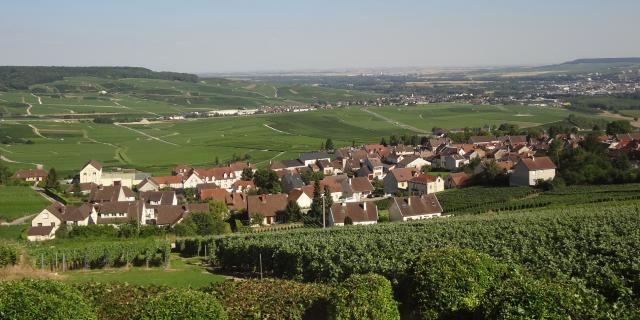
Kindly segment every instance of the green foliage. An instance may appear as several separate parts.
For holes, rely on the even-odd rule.
[[[56,191],[61,189],[60,188],[59,178],[55,169],[56,168],[51,168],[49,171],[47,176],[44,181],[44,186],[47,190],[48,189]]]
[[[249,181],[253,180],[254,173],[252,168],[248,167],[246,168],[244,168],[241,175],[241,180],[245,181]]]
[[[267,319],[304,319],[308,318],[317,319],[326,319],[326,308],[331,290],[327,285],[311,283],[302,283],[291,281],[271,279],[267,280],[227,281],[215,284],[206,290],[220,299],[231,319],[237,320],[252,319],[258,320]]]
[[[634,297],[640,296],[640,256],[635,254],[640,235],[635,231],[640,225],[640,207],[637,203],[627,204],[607,204],[586,205],[577,207],[514,212],[497,215],[467,216],[399,224],[382,224],[358,228],[322,230],[311,229],[287,231],[270,234],[255,234],[216,239],[217,263],[223,270],[253,272],[259,265],[258,257],[261,252],[264,272],[279,277],[298,279],[309,281],[339,281],[351,275],[372,272],[384,275],[392,280],[404,277],[421,250],[448,247],[470,248],[500,260],[521,264],[536,274],[552,277],[564,276],[584,279],[588,287],[596,290],[606,296],[609,301],[614,301],[621,297],[620,289],[612,290],[609,283],[620,283],[613,288],[632,288]]]
[[[20,250],[18,246],[5,240],[0,243],[0,268],[7,266],[14,265],[16,264],[20,255]]]
[[[327,139],[324,145],[326,150],[334,150],[334,144],[332,139],[331,138],[327,138]]]
[[[478,253],[468,249],[445,248],[426,252],[420,256],[408,277],[411,287],[408,301],[412,302],[418,318],[422,319],[451,318],[468,318],[480,304],[485,292],[494,286],[503,276],[505,268],[488,255]]]
[[[125,283],[107,283],[83,282],[73,286],[82,293],[84,298],[93,308],[99,319],[112,320],[125,320],[132,319],[133,316],[141,314],[143,304],[153,296],[170,289],[165,287],[151,286],[142,286],[132,285]]]
[[[12,172],[4,164],[0,163],[0,185],[3,185],[7,184],[12,176]]]
[[[278,175],[274,171],[266,169],[260,169],[255,172],[253,176],[253,180],[257,188],[259,188],[260,192],[263,193],[273,194],[281,192],[281,187]]]
[[[634,129],[631,125],[629,121],[623,120],[617,120],[611,122],[607,124],[606,131],[607,134],[610,135],[623,134],[632,132]]]
[[[39,268],[44,267],[52,270],[90,268],[115,267],[124,266],[129,264],[138,265],[163,265],[168,259],[170,252],[170,243],[165,240],[117,240],[87,241],[81,239],[77,240],[67,240],[44,244],[33,244],[26,248],[27,255],[32,265]]]
[[[24,279],[19,281],[14,281],[0,282],[0,318],[5,319],[50,319],[54,320],[79,319],[96,319],[96,315],[89,305],[85,303],[81,293],[68,285],[57,281]]]
[[[302,212],[300,207],[296,201],[290,200],[289,200],[285,209],[286,222],[293,222],[298,221],[302,219]]]
[[[231,232],[231,227],[227,222],[215,217],[213,213],[191,213],[178,224],[174,229],[177,234],[186,236],[189,235],[193,235],[192,231],[195,231],[195,234],[203,236],[208,235],[226,234]]]
[[[341,320],[396,319],[400,319],[397,303],[394,299],[392,288],[390,281],[381,276],[373,274],[367,274],[365,275],[354,275],[350,277],[338,286],[331,298],[332,305],[331,314],[331,319]]]
[[[208,319],[216,319],[223,320],[228,318],[222,306],[215,297],[209,294],[194,290],[188,289],[173,289],[151,296],[142,306],[140,312],[133,318],[140,319],[199,319],[203,320]]]
[[[540,280],[521,275],[517,276],[501,283],[494,289],[486,293],[482,300],[479,310],[485,319],[599,319],[608,318],[612,316],[607,309],[602,298],[577,283],[560,283],[548,280]],[[615,316],[614,318],[627,318]]]

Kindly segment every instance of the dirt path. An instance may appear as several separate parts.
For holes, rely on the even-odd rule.
[[[33,163],[23,162],[12,160],[8,158],[3,155],[0,155],[0,160],[10,163],[23,164],[28,164],[33,165],[37,167],[38,166],[44,166],[41,164]]]
[[[42,135],[37,128],[33,125],[30,124],[27,126],[31,127],[35,135],[39,136],[45,139],[51,139],[47,137]]]
[[[134,110],[130,108],[130,107],[122,105],[116,100],[112,100],[112,102],[118,106],[129,110]],[[158,114],[153,112],[144,110],[139,110],[141,111],[150,114],[160,117],[161,115]]]
[[[167,144],[175,146],[179,146],[180,145],[164,140],[159,138],[148,134],[139,130],[128,127],[119,123],[114,123],[114,125],[130,130],[147,137],[154,140]]]
[[[266,162],[269,162],[277,158],[285,153],[285,151],[283,151],[279,153],[273,157],[267,160],[266,160],[256,163],[256,165],[259,164]],[[270,150],[265,150],[268,151]]]
[[[633,127],[640,128],[640,119],[639,121],[635,121],[633,117],[629,117],[618,114],[612,113],[608,111],[602,111],[600,115],[610,118],[612,118],[622,120],[628,120]]]
[[[264,124],[264,126],[274,131],[285,134],[290,135],[291,135],[291,133],[285,132],[274,128],[266,124]]]
[[[31,93],[32,96],[36,98],[37,98],[39,106],[40,105],[42,105],[43,104],[40,96],[34,95],[36,94]]]
[[[32,214],[30,215],[15,219],[15,220],[8,222],[4,222],[0,223],[0,225],[4,226],[8,226],[25,224],[28,220],[36,215],[37,214]]]
[[[426,134],[430,133],[426,131],[403,123],[401,123],[390,118],[381,115],[372,111],[367,108],[363,108],[362,110],[378,118],[388,122],[394,125],[396,125],[409,130],[412,131],[425,134]]]

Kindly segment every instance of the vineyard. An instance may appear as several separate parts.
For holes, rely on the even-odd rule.
[[[177,248],[185,253],[203,253],[205,244],[209,255],[215,250],[215,263],[224,271],[257,272],[261,259],[263,271],[272,276],[307,281],[339,281],[351,275],[373,272],[395,279],[402,278],[417,256],[424,250],[446,247],[470,248],[490,255],[501,261],[521,264],[539,276],[567,279],[571,278],[582,279],[589,286],[612,300],[621,299],[627,292],[638,298],[640,294],[640,258],[637,254],[637,245],[640,241],[640,203],[630,202],[604,205],[594,204],[561,209],[544,209],[501,214],[470,216],[400,224],[393,223],[364,227],[350,227],[321,230],[298,230],[281,232],[276,234],[259,234],[214,238],[182,239]]]
[[[620,184],[622,185],[592,186],[573,186],[551,191],[544,191],[528,187],[496,188],[488,188],[478,187],[446,191],[437,195],[445,213],[458,215],[483,213],[491,211],[498,212],[557,206],[616,201],[635,200],[640,199],[640,184]]]
[[[27,247],[26,253],[30,262],[34,267],[56,271],[64,271],[73,269],[90,268],[117,267],[131,265],[159,266],[167,264],[171,248],[170,243],[165,240],[120,240],[118,241],[100,241],[88,242],[72,241],[58,242],[52,246],[48,244],[32,244]]]

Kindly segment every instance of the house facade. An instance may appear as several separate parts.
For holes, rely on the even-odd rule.
[[[514,169],[510,176],[510,186],[535,186],[541,181],[549,181],[554,179],[555,177],[556,166],[549,157],[534,157],[530,158],[522,158],[514,167]]]
[[[420,196],[398,197],[394,197],[391,205],[389,208],[390,221],[406,221],[428,219],[441,216],[443,210],[437,198],[433,193]]]

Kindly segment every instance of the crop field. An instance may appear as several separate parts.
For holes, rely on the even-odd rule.
[[[0,186],[0,220],[11,221],[17,218],[40,212],[42,208],[48,205],[48,201],[34,191],[30,187],[24,186]]]
[[[26,231],[29,226],[30,225],[24,224],[21,224],[17,225],[0,225],[0,240],[18,240],[22,234],[22,233]]]
[[[216,275],[209,272],[204,268],[198,265],[200,259],[184,259],[172,254],[170,262],[170,267],[166,269],[161,267],[148,268],[140,267],[105,269],[81,270],[76,270],[60,273],[64,277],[64,281],[72,283],[93,281],[92,282],[108,283],[111,282],[124,282],[136,285],[162,285],[172,287],[182,287],[199,288],[207,286],[215,282],[219,282],[225,280],[224,276]]]
[[[301,152],[319,149],[326,138],[332,138],[336,146],[379,142],[382,136],[409,134],[424,134],[434,126],[451,127],[479,126],[489,123],[496,124],[506,122],[522,124],[521,118],[527,118],[530,125],[559,120],[570,113],[562,110],[515,106],[477,106],[450,104],[436,104],[416,107],[394,107],[370,108],[352,107],[303,112],[234,117],[224,117],[179,121],[153,122],[149,124],[99,124],[88,121],[60,120],[6,120],[0,123],[0,135],[6,134],[32,140],[33,144],[0,145],[0,153],[7,159],[13,161],[5,163],[12,168],[32,167],[36,164],[44,164],[46,168],[54,167],[64,175],[73,173],[89,159],[99,160],[108,167],[131,167],[157,174],[168,174],[171,168],[177,164],[203,165],[212,164],[216,157],[222,162],[230,160],[233,154],[250,156],[252,162],[265,166],[272,160],[293,159]],[[468,110],[482,110],[474,113]]]
[[[392,107],[372,108],[368,110],[399,124],[406,124],[428,132],[434,127],[449,128],[480,127],[486,125],[498,125],[502,123],[510,123],[523,127],[534,127],[553,122],[559,121],[567,117],[568,113],[565,109],[555,108],[524,106],[477,105],[442,104],[431,104],[406,107]]]

